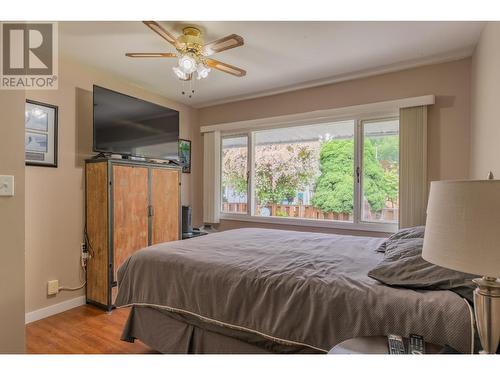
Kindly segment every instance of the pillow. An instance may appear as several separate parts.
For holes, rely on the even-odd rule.
[[[400,239],[423,238],[424,238],[425,226],[415,226],[417,227],[404,228],[393,234],[376,249],[377,252],[385,252],[387,247],[390,243]]]
[[[390,286],[396,286],[417,289],[444,290],[450,290],[465,298],[472,303],[475,286],[471,280],[477,276],[456,271],[441,267],[428,262],[422,258],[423,238],[402,238],[389,243],[383,259],[376,267],[368,272],[368,276]]]

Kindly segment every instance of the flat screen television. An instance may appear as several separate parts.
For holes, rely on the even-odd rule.
[[[178,146],[179,132],[179,112],[174,110],[98,86],[94,84],[93,89],[93,152],[117,154],[152,159],[179,160]]]

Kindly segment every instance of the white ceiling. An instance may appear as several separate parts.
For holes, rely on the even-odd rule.
[[[175,22],[159,22],[168,30],[179,36],[184,25],[199,25],[204,32],[206,42],[234,33],[241,35],[245,41],[244,46],[216,54],[214,58],[247,70],[247,76],[239,78],[214,70],[207,79],[195,82],[196,94],[190,99],[182,95],[182,82],[176,79],[171,68],[176,63],[175,59],[132,59],[125,56],[125,52],[175,52],[173,47],[140,22],[63,22],[59,23],[60,54],[64,57],[107,71],[169,98],[196,107],[203,107],[209,105],[333,82],[359,76],[367,75],[455,59],[471,55],[484,23],[479,22],[293,22]]]

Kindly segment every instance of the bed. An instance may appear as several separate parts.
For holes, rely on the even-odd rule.
[[[378,264],[384,255],[375,251],[384,239],[377,238],[250,228],[215,233],[202,237],[156,245],[136,252],[118,270],[119,291],[115,303],[117,307],[132,307],[121,339],[129,341],[136,339],[163,353],[326,353],[336,344],[351,337],[396,334],[404,336],[414,333],[424,336],[427,341],[450,346],[460,352],[470,353],[473,343],[473,326],[470,306],[462,297],[450,291],[417,290],[389,287],[367,276],[368,271]]]

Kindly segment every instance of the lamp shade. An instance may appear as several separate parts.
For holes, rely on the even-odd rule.
[[[422,256],[425,260],[443,267],[478,275],[494,277],[500,277],[500,180],[467,180],[463,181],[436,181],[431,183],[427,212],[427,216]]]

